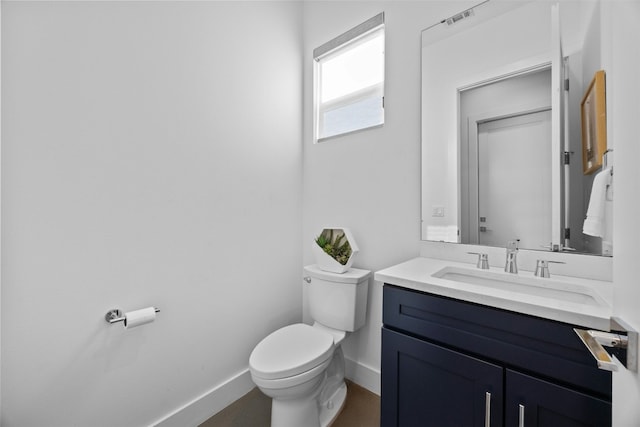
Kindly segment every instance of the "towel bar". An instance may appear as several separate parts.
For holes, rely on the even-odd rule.
[[[575,332],[596,360],[597,364],[600,369],[612,371],[617,371],[617,366],[611,357],[609,353],[614,354],[625,368],[633,372],[638,372],[638,332],[636,331],[620,318],[611,317],[611,332],[607,332],[588,330],[584,330],[573,328]],[[612,348],[608,352],[604,347]]]

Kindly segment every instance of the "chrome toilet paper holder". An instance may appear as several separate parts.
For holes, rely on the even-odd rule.
[[[125,316],[123,311],[119,309],[110,309],[105,315],[105,320],[109,323],[111,324],[124,321],[125,320]],[[160,312],[160,309],[154,307],[154,309],[156,313]]]

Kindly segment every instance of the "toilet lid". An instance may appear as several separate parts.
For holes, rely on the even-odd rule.
[[[276,379],[290,377],[307,371],[329,359],[333,352],[333,337],[329,334],[306,324],[294,324],[282,328],[265,337],[255,348],[251,354],[249,362],[253,374],[264,379]]]

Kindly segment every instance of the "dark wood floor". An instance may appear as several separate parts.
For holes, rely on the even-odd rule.
[[[270,427],[271,400],[263,394],[255,387],[247,394],[203,423],[198,427]],[[378,427],[380,423],[380,397],[351,382],[347,382],[348,391],[344,408],[331,427]]]

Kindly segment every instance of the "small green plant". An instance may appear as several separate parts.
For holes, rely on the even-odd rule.
[[[316,239],[316,243],[329,255],[342,265],[346,264],[352,254],[352,250],[348,240],[343,232],[338,232],[334,234],[334,229],[324,229],[322,233]]]

